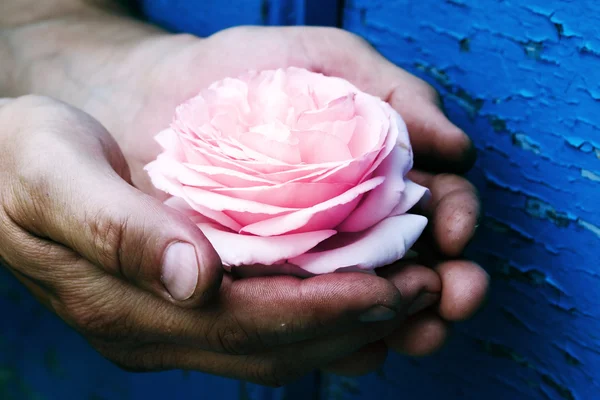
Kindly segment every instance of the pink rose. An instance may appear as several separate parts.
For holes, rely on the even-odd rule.
[[[429,193],[427,189],[404,178],[412,166],[412,152],[406,127],[400,116],[384,101],[361,91],[345,80],[295,68],[275,70],[249,73],[237,79],[228,78],[215,83],[195,97],[178,107],[170,128],[159,133],[156,138],[164,150],[146,169],[156,187],[172,195],[167,204],[183,212],[197,224],[215,248],[226,267],[256,265],[280,268],[299,267],[313,275],[343,269],[371,270],[394,262],[403,257],[420,235],[427,223],[426,217],[406,213]]]

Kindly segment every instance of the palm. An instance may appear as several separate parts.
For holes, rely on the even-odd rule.
[[[153,136],[169,125],[176,107],[215,81],[226,77],[237,76],[246,70],[283,67],[292,63],[300,67],[303,61],[307,63],[308,58],[298,53],[299,43],[292,35],[279,35],[275,41],[264,30],[252,29],[232,29],[215,35],[208,39],[184,38],[171,37],[164,43],[142,44],[114,68],[129,68],[131,73],[117,75],[108,67],[106,74],[122,76],[122,80],[112,84],[125,94],[110,97],[110,108],[105,106],[106,115],[96,115],[116,138],[129,164],[134,184],[145,192],[159,196],[143,170],[143,166],[154,158],[159,151],[157,144],[153,141]],[[141,78],[136,78],[140,63],[154,66]],[[260,49],[256,52],[254,47],[245,43],[254,43]],[[296,54],[293,61],[289,55]],[[223,54],[228,56],[223,60]]]
[[[407,123],[417,160],[427,167],[435,164],[449,167],[443,172],[467,169],[472,161],[468,155],[469,139],[445,117],[438,107],[435,91],[422,81],[394,66],[359,39],[342,31],[319,28],[233,28],[204,39],[187,36],[154,36],[128,49],[116,50],[115,63],[104,64],[100,86],[84,95],[85,109],[102,122],[116,139],[129,164],[134,185],[145,192],[158,197],[163,195],[154,189],[142,168],[160,152],[152,137],[169,125],[177,106],[216,80],[237,75],[248,69],[269,69],[292,65],[346,78],[361,89],[386,99],[399,111]],[[479,267],[466,261],[439,264],[437,268],[444,287],[439,305],[439,316],[421,312],[387,341],[395,349],[413,354],[422,354],[436,348],[443,340],[445,329],[443,320],[458,320],[468,317],[479,306],[487,288],[487,279]],[[472,235],[479,206],[473,188],[464,179],[448,174],[436,178],[427,174],[415,174],[412,178],[431,188],[436,204],[430,215],[435,226],[434,235],[426,237],[428,247],[433,245],[449,255],[458,255]],[[401,273],[390,271],[388,278],[404,288]],[[431,340],[421,341],[423,330],[436,331]],[[365,364],[364,358],[359,357],[358,365]],[[414,272],[423,273],[422,268],[415,267]],[[344,365],[355,365],[349,359]]]

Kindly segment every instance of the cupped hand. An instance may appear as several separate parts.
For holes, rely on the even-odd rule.
[[[151,185],[142,167],[154,158],[159,150],[151,138],[170,122],[175,107],[214,81],[239,74],[248,69],[268,69],[289,66],[296,66],[347,79],[363,90],[387,100],[402,116],[407,123],[415,154],[416,169],[411,172],[411,179],[431,189],[433,199],[427,209],[419,210],[430,218],[430,227],[419,244],[420,257],[409,265],[387,269],[380,274],[405,292],[403,276],[427,276],[430,267],[438,272],[442,285],[442,293],[423,293],[413,316],[383,342],[372,345],[332,366],[331,370],[342,373],[357,373],[372,370],[384,359],[388,347],[405,354],[426,355],[438,349],[447,337],[448,322],[467,319],[480,307],[488,289],[488,276],[477,264],[459,258],[475,232],[480,212],[480,206],[476,190],[468,181],[457,174],[467,171],[474,162],[474,146],[466,134],[448,120],[441,109],[439,95],[430,85],[390,63],[359,37],[339,29],[296,27],[281,28],[241,27],[222,31],[206,39],[185,35],[155,35],[137,43],[132,47],[121,48],[115,58],[119,64],[103,63],[103,71],[87,83],[92,87],[79,102],[85,102],[89,111],[107,126],[121,147],[131,168],[133,183],[146,193],[161,196]],[[89,93],[100,93],[89,98]]]
[[[86,113],[61,102],[43,97],[27,96],[13,100],[0,100],[0,147],[3,153],[0,163],[0,259],[36,297],[87,338],[98,351],[124,368],[139,371],[170,369],[191,369],[271,385],[280,385],[383,339],[400,326],[418,292],[439,292],[441,283],[435,272],[404,269],[395,274],[402,288],[379,276],[357,273],[344,273],[301,279],[288,276],[251,278],[236,280],[223,276],[219,258],[200,230],[188,219],[130,184],[128,167],[118,146],[101,124]]]

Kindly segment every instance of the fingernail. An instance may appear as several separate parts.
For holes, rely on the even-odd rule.
[[[360,316],[359,319],[362,322],[372,322],[385,321],[390,320],[396,317],[396,312],[389,308],[382,306],[374,306]]]
[[[421,311],[431,306],[436,303],[439,299],[439,294],[435,293],[420,293],[408,309],[407,312],[408,315],[413,315],[420,311]]]
[[[163,259],[161,280],[172,297],[176,300],[181,301],[189,299],[194,292],[198,278],[198,262],[196,252],[193,246],[187,243],[177,242],[168,246]]]

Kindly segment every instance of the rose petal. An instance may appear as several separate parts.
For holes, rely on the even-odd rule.
[[[337,231],[331,230],[325,230],[293,234],[267,238],[256,236],[240,234],[222,229],[217,225],[204,222],[200,222],[196,219],[196,223],[213,246],[221,258],[224,265],[230,266],[238,266],[258,264],[268,265],[278,263],[302,254],[315,247],[316,245],[334,235]]]
[[[205,175],[192,170],[168,156],[163,155],[159,155],[156,160],[146,165],[145,169],[150,176],[152,181],[156,180],[158,175],[163,175],[176,180],[182,184],[197,187],[209,189],[210,188],[222,188],[223,185],[211,179]],[[161,190],[165,190],[169,186],[165,186],[161,184]]]
[[[296,131],[295,135],[299,140],[298,148],[300,152],[302,162],[308,164],[317,164],[346,161],[353,158],[346,144],[340,139],[335,136],[319,131],[304,131],[300,132]]]
[[[311,273],[319,274],[331,272],[341,268],[353,267],[363,270],[370,270],[390,264],[402,258],[406,252],[418,238],[427,224],[427,219],[422,216],[410,214],[387,218],[368,230],[360,233],[338,234],[322,244],[332,249],[322,251],[310,252],[288,260],[290,264],[296,265]]]
[[[349,94],[329,102],[325,108],[318,110],[312,110],[301,113],[296,124],[295,129],[300,130],[310,130],[317,124],[329,121],[346,121],[351,119],[355,114],[354,100],[355,94],[350,92]]]
[[[245,153],[254,159],[258,160],[265,159],[261,157],[257,157],[257,153],[268,157],[272,160],[277,160],[289,164],[298,164],[302,162],[301,154],[297,145],[288,143],[286,141],[274,140],[262,133],[252,132],[247,132],[239,136],[239,140],[245,147]],[[253,150],[251,152],[246,150],[247,149]]]
[[[201,215],[208,219],[217,223],[231,230],[238,232],[242,226],[237,222],[223,212],[212,210],[193,203],[189,201],[184,197],[171,197],[165,201],[165,204],[175,209],[189,217],[197,217]]]
[[[390,216],[395,216],[403,214],[410,210],[414,206],[419,203],[425,204],[429,200],[431,195],[429,189],[413,182],[409,180],[405,180],[404,182],[406,186],[402,194],[402,196],[399,202],[390,213]]]
[[[188,145],[193,147],[194,151],[203,156],[210,164],[218,167],[235,169],[234,170],[250,174],[261,174],[285,171],[296,167],[279,162],[236,159],[231,158],[217,152],[215,150],[204,143],[194,143],[188,140]],[[189,162],[193,162],[189,155],[188,157]]]
[[[235,211],[227,210],[222,212],[242,226],[234,231],[241,232],[242,228],[248,225],[250,225],[272,218],[271,214],[251,212]],[[286,215],[292,212],[285,212],[278,215]]]
[[[202,93],[177,107],[175,113],[176,117],[174,122],[182,122],[191,128],[194,129],[203,125],[210,121],[210,118],[208,104],[202,95]]]
[[[397,124],[395,118],[392,118],[393,122],[389,120],[389,128],[384,144],[377,157],[370,168],[365,172],[365,177],[370,176],[374,170],[378,168],[379,166],[391,152],[394,148],[399,145],[398,139],[401,135],[402,130],[406,131],[406,126],[397,113],[388,105],[388,106],[392,113],[397,116]],[[408,146],[408,150],[411,156],[411,160],[410,167],[412,167],[412,152]],[[387,105],[387,103],[382,102],[382,105]],[[398,124],[402,122],[402,126]]]
[[[217,188],[212,191],[234,198],[248,200],[260,203],[265,204],[288,208],[307,208],[326,201],[342,194],[352,187],[347,184],[314,183],[306,182],[294,182],[267,186],[259,186],[243,188]]]
[[[355,98],[355,103],[357,119],[357,124],[356,129],[348,145],[353,155],[358,156],[377,148],[381,148],[389,132],[389,116],[380,105],[385,103],[378,98],[364,93],[358,93]]]
[[[405,189],[404,174],[405,165],[411,161],[405,150],[396,146],[390,154],[374,172],[374,176],[381,176],[386,178],[383,184],[366,194],[359,205],[345,221],[343,221],[337,229],[342,232],[357,232],[369,228],[387,217],[400,202]]]
[[[227,187],[241,188],[252,187],[260,185],[276,185],[278,182],[262,178],[256,175],[252,175],[227,168],[217,167],[210,165],[202,165],[189,163],[185,163],[184,166],[192,170],[209,176],[212,180],[221,184],[222,186]]]
[[[341,140],[344,144],[348,145],[356,129],[357,123],[357,119],[363,117],[356,117],[346,121],[327,121],[322,123],[316,124],[310,128],[313,130],[327,132]]]
[[[375,177],[352,188],[341,195],[312,207],[298,210],[289,214],[277,216],[244,227],[241,232],[249,233],[261,236],[269,236],[308,231],[313,230],[332,229],[345,219],[358,203],[362,195],[383,183],[384,177]]]
[[[285,87],[290,78],[288,74],[281,69],[273,71],[261,71],[257,86],[256,81],[249,83],[252,85],[249,92],[249,97],[253,110],[261,110],[255,113],[261,116],[263,122],[268,123],[278,120],[284,122],[289,108],[289,96]]]
[[[319,104],[326,104],[332,101],[348,94],[349,93],[362,93],[359,89],[347,80],[338,77],[328,76],[318,73],[305,71],[308,73],[299,74],[298,79],[302,80],[308,83],[314,92]]]
[[[164,153],[168,154],[169,156],[179,160],[184,156],[184,147],[179,136],[173,129],[169,128],[158,133],[154,138],[164,150]]]
[[[257,213],[269,215],[278,215],[292,211],[298,210],[294,208],[287,208],[269,205],[247,200],[234,198],[211,191],[194,187],[182,186],[181,191],[193,202],[213,210],[220,211],[227,210],[243,212]]]
[[[183,138],[183,142],[187,145],[186,149],[187,159],[192,162],[193,154],[188,154],[190,148],[194,148],[194,152],[198,153],[198,163],[203,164],[205,159],[211,165],[230,169],[248,174],[254,174],[263,178],[279,182],[296,181],[294,180],[311,181],[315,180],[310,178],[318,178],[317,181],[356,184],[370,167],[378,155],[379,150],[375,150],[358,158],[340,162],[326,163],[314,165],[308,164],[289,165],[285,164],[268,162],[241,160],[233,160],[217,153],[204,143],[196,143],[187,138]]]
[[[324,173],[319,174],[313,181],[316,182],[342,182],[355,185],[370,177],[370,173],[374,170],[373,165],[381,150],[377,149],[362,156],[345,162],[330,169]]]

